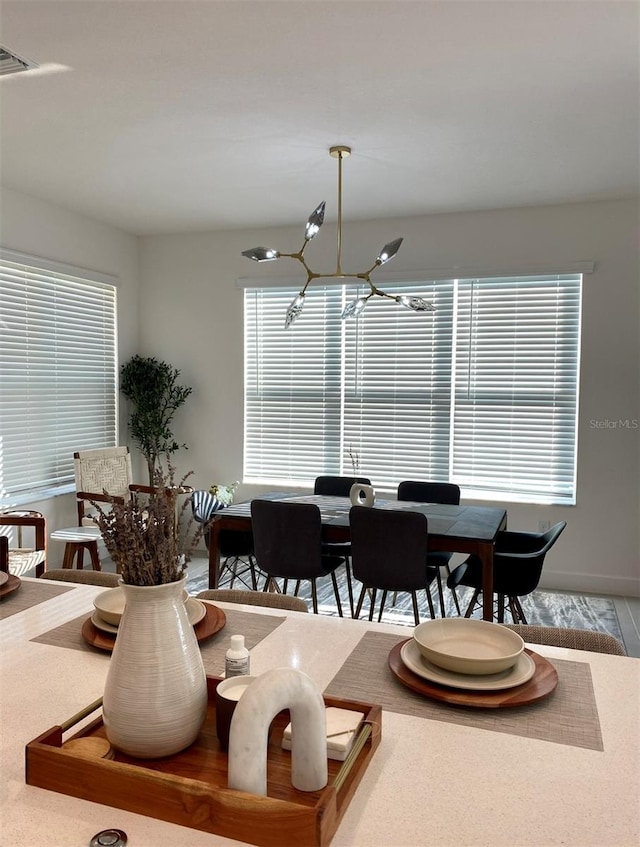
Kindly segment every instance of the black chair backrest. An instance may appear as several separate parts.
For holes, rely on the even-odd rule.
[[[546,554],[566,527],[566,521],[561,521],[544,533],[502,532],[498,534],[494,552],[494,592],[515,596],[524,596],[535,590],[539,583]]]
[[[364,477],[346,476],[320,476],[316,478],[314,486],[314,494],[328,496],[349,497],[351,486],[357,482],[361,484],[370,485],[370,479]]]
[[[454,505],[459,505],[460,501],[460,490],[459,486],[453,483],[417,481],[403,481],[398,485],[397,496],[398,500],[428,503],[436,503]]]
[[[427,581],[427,517],[416,512],[377,509],[354,505],[350,510],[350,527],[353,575],[366,586],[392,591],[415,591],[426,587]]]
[[[321,545],[322,532],[320,511],[317,506],[310,504],[276,502],[265,500],[252,500],[251,505],[252,526],[254,539],[254,551],[258,566],[263,571],[269,575],[291,579],[310,579],[327,573],[322,566]]]

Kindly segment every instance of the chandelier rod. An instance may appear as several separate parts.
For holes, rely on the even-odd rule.
[[[343,150],[338,149],[338,201],[337,212],[338,216],[337,221],[337,258],[336,273],[341,276],[342,274],[341,260],[342,244],[342,172]]]

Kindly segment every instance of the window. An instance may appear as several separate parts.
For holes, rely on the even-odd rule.
[[[116,291],[112,278],[2,249],[0,256],[0,494],[5,505],[19,505],[42,497],[73,490],[74,478],[73,453],[77,450],[116,445]]]
[[[564,274],[384,284],[385,291],[422,294],[436,305],[435,313],[414,313],[377,298],[356,321],[340,321],[343,304],[358,295],[356,286],[312,286],[301,319],[289,330],[283,330],[285,312],[296,291],[290,287],[252,287],[245,290],[245,479],[250,482],[309,485],[318,474],[351,474],[349,446],[359,453],[360,471],[382,489],[394,489],[403,478],[457,481],[469,497],[560,503],[575,503],[577,411],[581,274]]]

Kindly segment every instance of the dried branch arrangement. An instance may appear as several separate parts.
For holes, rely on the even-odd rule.
[[[98,502],[92,502],[98,514],[93,518],[100,530],[106,547],[124,583],[139,586],[164,584],[182,579],[193,551],[209,524],[195,524],[192,515],[185,521],[185,513],[190,504],[190,498],[186,496],[178,509],[178,498],[192,490],[184,484],[193,472],[186,474],[178,484],[174,483],[175,470],[169,462],[166,476],[160,469],[154,475],[154,486],[141,491],[133,491],[129,500],[124,502],[119,498],[109,498],[110,508],[103,508]]]
[[[354,449],[350,443],[347,449],[347,453],[349,456],[351,462],[352,468],[353,477],[357,477],[359,472],[360,464],[360,459],[358,451]]]

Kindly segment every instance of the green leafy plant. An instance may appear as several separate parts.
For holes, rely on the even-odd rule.
[[[134,405],[129,420],[129,430],[133,439],[138,445],[147,463],[150,485],[154,485],[154,480],[161,454],[168,455],[187,445],[177,443],[170,427],[171,422],[177,410],[181,407],[192,392],[192,388],[178,383],[180,371],[169,364],[152,357],[144,357],[136,355],[122,365],[120,372],[120,391]]]

